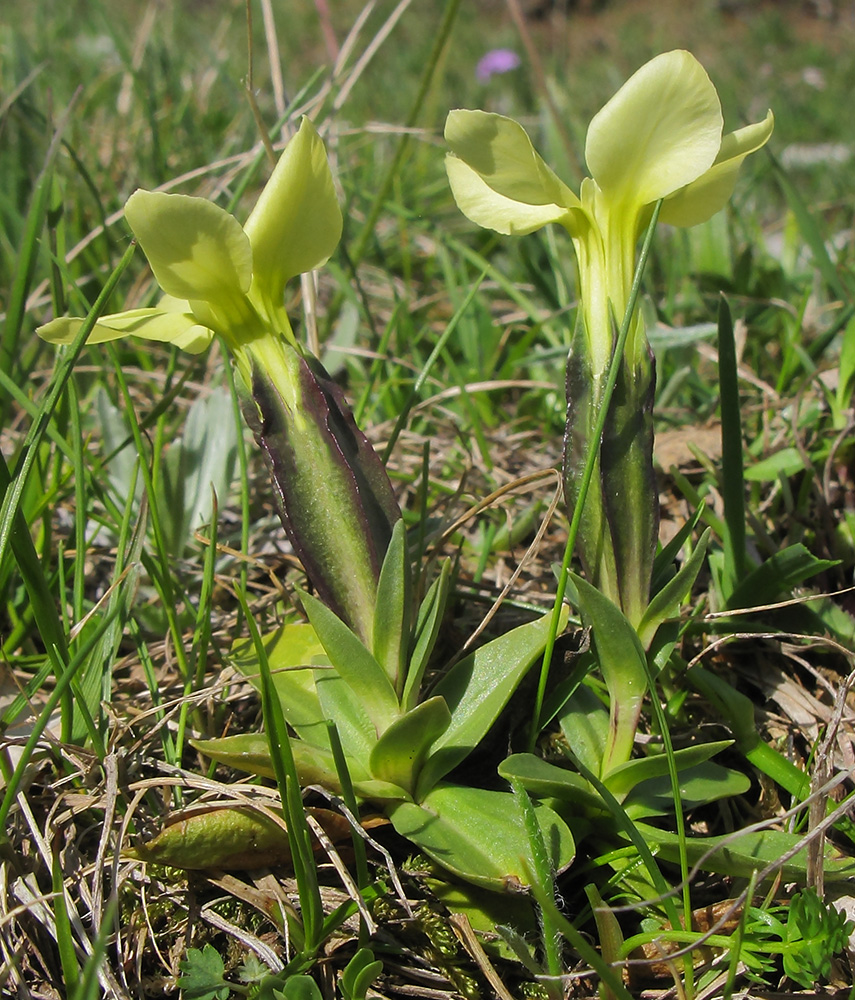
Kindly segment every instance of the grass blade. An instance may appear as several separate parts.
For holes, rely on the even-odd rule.
[[[726,299],[722,296],[719,302],[718,327],[719,349],[719,374],[721,406],[722,464],[722,491],[725,515],[724,554],[724,569],[723,578],[726,591],[722,596],[725,602],[744,576],[746,561],[745,545],[746,537],[745,525],[746,521],[742,430],[735,340],[731,315]]]

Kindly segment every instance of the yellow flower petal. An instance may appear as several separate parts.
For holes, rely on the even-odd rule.
[[[177,311],[171,307],[176,300],[162,303],[161,307],[137,309],[101,317],[87,339],[87,344],[98,344],[115,340],[130,335],[154,341],[168,342],[190,353],[200,353],[209,346],[213,337],[212,331],[198,325],[189,311]],[[55,344],[70,344],[76,337],[85,320],[78,318],[60,317],[38,328],[36,332],[42,339]]]
[[[615,202],[634,203],[640,207],[667,196],[695,180],[712,165],[720,148],[723,120],[716,90],[700,63],[688,52],[677,50],[655,57],[638,70],[592,120],[586,139],[586,159],[591,175],[606,195]]]
[[[727,135],[723,140],[719,154],[713,166],[698,179],[665,201],[660,212],[660,221],[679,226],[691,226],[706,221],[723,208],[732,194],[740,167],[746,156],[760,148],[767,142],[773,131],[774,118],[770,110],[762,122],[752,124]]]
[[[252,250],[248,238],[235,218],[206,199],[176,194],[167,194],[137,190],[126,203],[125,216],[147,257],[157,280],[164,292],[180,299],[199,299],[214,303],[229,301],[247,294],[251,282],[253,263]]]
[[[500,115],[470,110],[453,110],[448,115],[445,128],[445,137],[453,153],[479,175],[486,184],[499,195],[509,200],[532,206],[550,206],[554,209],[578,207],[578,199],[546,164],[534,148],[526,132],[516,121]]]
[[[571,213],[565,208],[556,204],[534,205],[514,200],[496,192],[478,173],[457,157],[449,155],[446,159],[446,169],[454,198],[462,213],[474,223],[506,235],[526,235],[551,222],[558,222],[569,226]]]
[[[285,283],[290,278],[323,266],[335,249],[342,233],[342,218],[324,145],[311,122],[304,116],[299,130],[286,147],[244,227],[252,247],[254,265],[253,288],[276,306],[281,305]]]

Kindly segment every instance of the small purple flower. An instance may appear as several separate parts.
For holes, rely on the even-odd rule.
[[[477,64],[476,76],[479,81],[486,82],[495,74],[503,74],[519,67],[521,60],[517,53],[509,49],[494,49],[485,54]]]

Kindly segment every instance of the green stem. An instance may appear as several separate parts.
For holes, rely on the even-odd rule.
[[[726,299],[722,296],[719,303],[718,326],[719,376],[721,405],[722,471],[722,490],[725,520],[724,551],[724,578],[726,590],[723,598],[727,601],[745,574],[746,513],[745,508],[743,447],[736,350],[732,320]]]
[[[540,728],[540,719],[554,647],[558,632],[560,615],[568,580],[570,564],[574,550],[587,495],[599,453],[599,445],[602,439],[611,399],[617,380],[646,264],[652,243],[661,205],[661,200],[655,205],[645,236],[626,309],[609,366],[607,380],[597,411],[597,418],[593,433],[587,445],[586,459],[578,495],[570,525],[559,577],[552,613],[551,627],[544,652],[529,736],[528,750],[533,753]]]

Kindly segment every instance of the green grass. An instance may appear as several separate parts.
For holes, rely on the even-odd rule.
[[[503,5],[461,3],[448,44],[431,63],[440,7],[411,3],[363,71],[355,70],[395,7],[379,2],[355,33],[360,3],[296,3],[274,9],[280,66],[271,66],[262,6],[252,6],[253,110],[248,99],[245,7],[220,1],[134,10],[108,1],[84,5],[20,4],[0,24],[0,377],[3,506],[0,515],[0,639],[3,656],[1,989],[23,995],[168,995],[190,949],[217,948],[230,984],[258,958],[282,969],[302,948],[289,867],[275,864],[272,876],[179,872],[118,853],[154,833],[173,810],[219,800],[269,802],[272,785],[211,765],[187,740],[260,730],[261,700],[228,657],[232,640],[300,617],[294,588],[306,582],[285,543],[266,472],[241,419],[223,350],[196,357],[133,341],[56,351],[33,334],[54,313],[85,315],[112,281],[106,312],[151,303],[158,292],[118,213],[136,186],[206,195],[244,220],[267,174],[256,116],[277,143],[283,117],[304,109],[323,127],[346,216],[342,245],[319,277],[318,322],[322,351],[388,466],[419,552],[456,559],[454,594],[436,665],[456,656],[508,579],[552,500],[553,480],[501,495],[491,509],[464,516],[492,492],[561,461],[564,363],[576,312],[571,242],[559,231],[510,240],[473,228],[457,210],[444,179],[442,125],[449,107],[481,107],[521,118],[547,161],[575,188],[588,120],[636,66],[660,50],[683,45],[698,54],[720,91],[729,128],[776,111],[771,151],[748,158],[729,209],[695,231],[658,231],[640,296],[658,361],[658,439],[675,442],[660,478],[663,523],[676,531],[705,501],[694,536],[712,528],[707,559],[654,676],[662,711],[644,711],[644,746],[686,748],[698,732],[738,740],[721,762],[750,778],[750,788],[720,802],[689,805],[685,824],[698,839],[724,835],[761,821],[806,835],[828,812],[825,798],[785,820],[785,811],[822,785],[836,702],[852,665],[855,534],[851,400],[853,359],[852,160],[826,147],[851,144],[844,109],[852,91],[852,24],[794,20],[770,6],[728,15],[713,5],[604,4],[601,13],[526,24],[549,94],[530,65],[482,84],[473,67],[489,47],[526,48]],[[631,945],[660,936],[699,946],[705,927],[674,928],[679,915],[745,897],[733,916],[710,928],[714,965],[676,958],[655,985],[728,996],[755,981],[773,989],[794,970],[841,985],[850,977],[832,912],[798,902],[799,921],[815,920],[815,955],[802,951],[785,887],[752,882],[735,839],[736,872],[698,875],[685,843],[651,856],[626,807],[612,798],[625,832],[603,843],[583,839],[569,872],[537,871],[536,897],[552,936],[541,948],[533,909],[516,898],[463,892],[385,828],[368,828],[369,885],[360,864],[359,884],[384,935],[367,942],[385,967],[373,985],[420,984],[419,965],[454,996],[494,975],[518,996],[538,972],[625,961]],[[214,398],[238,431],[232,484],[218,491],[215,524],[187,524],[178,516],[197,499],[174,470],[192,462],[187,415],[195,402]],[[489,629],[492,636],[551,606],[568,525],[557,513]],[[537,682],[530,678],[460,779],[500,786],[496,765],[525,744]],[[349,888],[320,849],[312,877],[311,961]],[[434,934],[443,901],[491,933],[486,957]],[[560,669],[539,751],[562,761],[562,704],[582,675]],[[733,352],[719,355],[715,324],[723,291],[733,320]],[[341,971],[368,931],[352,920],[331,966]],[[845,855],[852,851],[851,829],[839,821],[827,836]],[[612,996],[647,988],[638,965],[625,986],[613,979]],[[758,834],[746,834],[764,863],[782,854]],[[738,693],[684,673],[695,661]],[[585,696],[602,703],[603,683],[589,677]],[[809,699],[810,717],[790,715],[794,697]],[[348,823],[336,838],[347,869]],[[334,45],[351,47],[334,74]]]

